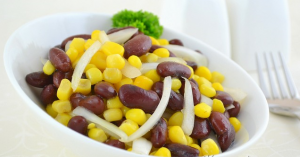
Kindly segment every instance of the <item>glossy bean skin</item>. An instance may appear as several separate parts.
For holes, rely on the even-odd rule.
[[[49,104],[52,104],[52,102],[58,99],[57,96],[56,91],[57,93],[57,88],[52,84],[45,86],[42,91],[40,95],[40,97],[42,101],[42,102],[45,106]]]
[[[69,40],[70,41],[71,41],[75,38],[81,38],[86,39],[86,40],[91,38],[91,35],[87,34],[77,34],[79,35],[74,35],[67,38],[63,40],[63,41],[60,46],[63,50],[65,50],[65,46]]]
[[[217,139],[222,151],[223,151],[223,152],[227,150],[233,142],[235,138],[235,131],[233,126],[231,124],[230,127],[228,130],[228,131],[221,135],[217,135]]]
[[[200,103],[201,101],[201,94],[199,90],[198,85],[194,83],[194,82],[190,80],[191,88],[192,86],[193,99],[194,105],[196,105]],[[180,92],[183,96],[184,94],[185,90],[184,92],[185,86],[185,81],[182,81],[182,85],[180,89]]]
[[[228,120],[230,117],[231,117],[228,111],[229,110],[225,110],[225,112],[223,113]]]
[[[105,111],[106,107],[106,106],[103,100],[99,97],[95,95],[91,95],[91,96],[84,97],[81,101],[80,99],[79,106],[81,106],[89,110],[95,114],[98,115],[102,114]]]
[[[152,43],[151,39],[147,36],[142,34],[140,34],[133,37],[133,38],[127,41],[124,45],[125,53],[124,51],[124,56],[126,59],[130,57],[132,55],[141,56],[147,53],[151,47]]]
[[[124,149],[125,149],[125,143],[122,142],[118,140],[108,140],[104,143],[106,144],[117,148]]]
[[[58,70],[54,72],[53,75],[53,83],[57,89],[58,88],[59,88],[60,83],[62,79],[67,79],[71,81],[73,73],[73,71],[72,71],[65,73],[61,71]]]
[[[151,132],[151,136],[150,140],[153,146],[157,148],[160,148],[161,147],[166,143],[168,135],[167,123],[166,122],[163,118],[160,118],[160,119],[157,123],[152,129]]]
[[[196,71],[198,66],[197,65],[195,62],[191,61],[185,61],[188,63],[186,64],[193,68],[194,71]]]
[[[229,106],[230,105],[234,102],[233,98],[227,93],[223,91],[216,91],[216,95],[213,97],[222,101],[225,107]]]
[[[160,101],[160,99],[156,92],[155,92],[151,90],[145,90],[137,86],[128,84],[124,84],[119,90],[118,95],[120,100],[126,107],[131,108],[138,108],[143,110],[144,112],[152,114],[154,112]]]
[[[72,70],[72,66],[70,58],[67,55],[62,49],[56,48],[51,48],[49,52],[49,59],[50,61],[56,69],[61,71],[64,72],[68,72]]]
[[[191,75],[191,70],[186,66],[182,64],[174,62],[168,61],[167,62],[163,62],[158,64],[157,68],[157,72],[160,76],[165,77],[167,77],[168,76],[181,78],[182,77],[189,78]]]
[[[153,53],[153,51],[159,48],[162,48],[162,46],[156,45],[152,45],[150,49],[149,50],[150,53]],[[168,50],[170,55],[168,56],[171,57],[176,57],[176,55],[169,50]]]
[[[231,127],[232,126],[229,121],[225,116],[223,113],[212,111],[210,116],[209,118],[210,124],[211,122],[212,127],[216,133],[217,135],[221,135],[228,131]]]
[[[235,108],[234,108],[227,110],[231,118],[232,117],[237,117],[240,111],[240,103],[236,101],[234,101],[233,104]]]
[[[169,149],[171,153],[171,156],[174,157],[198,157],[199,155],[199,150],[189,146],[175,143],[170,143],[172,144],[166,144],[165,147]]]
[[[86,97],[86,96],[80,93],[73,93],[70,97],[70,101],[73,108],[74,109],[79,106],[80,106],[80,101]]]
[[[198,118],[200,117],[195,116],[194,127],[191,135],[189,135],[193,138],[198,139],[203,139],[208,137],[211,131],[211,130],[208,120],[203,118]]]
[[[87,131],[88,123],[86,119],[84,117],[80,116],[75,116],[71,118],[68,123],[68,127],[77,132],[81,134],[86,135]]]
[[[167,107],[175,111],[178,111],[183,109],[184,100],[183,96],[179,93],[177,93],[172,90],[171,91],[171,92],[169,100],[168,105]],[[152,90],[156,92],[160,98],[161,98],[163,90],[163,82],[159,81],[159,82],[154,83],[152,87]]]
[[[53,83],[53,80],[52,75],[47,75],[43,73],[45,72],[41,71],[37,71],[39,72],[34,72],[26,75],[25,79],[28,84],[32,86],[40,88],[44,88],[45,86]]]
[[[103,98],[108,99],[112,98],[118,95],[117,94],[117,93],[115,89],[112,84],[105,82],[100,82],[98,83],[94,86],[94,90],[95,94]]]
[[[173,39],[169,41],[169,44],[175,45],[184,46],[181,40],[177,39]]]

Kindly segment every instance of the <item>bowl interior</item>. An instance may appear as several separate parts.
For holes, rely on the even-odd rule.
[[[66,137],[61,141],[73,151],[83,155],[99,153],[100,152],[113,154],[110,156],[118,156],[121,152],[123,156],[138,156],[122,150],[116,149],[94,141],[79,135],[71,130],[63,126],[46,114],[38,98],[40,90],[29,86],[25,81],[25,76],[29,73],[42,70],[41,58],[47,58],[48,52],[50,48],[61,43],[66,37],[77,34],[89,34],[95,29],[107,31],[111,26],[110,15],[87,13],[69,13],[65,14],[58,14],[49,16],[35,20],[19,28],[9,39],[5,47],[4,58],[4,62],[7,74],[17,92],[24,100],[26,105],[42,120],[53,134]],[[177,38],[182,40],[187,47],[197,50],[201,50],[209,59],[209,68],[213,71],[218,71],[224,74],[226,79],[223,83],[225,87],[238,88],[242,90],[248,94],[246,100],[242,105],[240,114],[238,117],[247,131],[241,132],[236,139],[234,145],[228,150],[219,156],[232,155],[243,150],[254,143],[262,134],[265,130],[268,122],[268,110],[267,103],[260,89],[247,73],[235,63],[225,56],[206,44],[196,39],[177,32],[173,30],[165,28],[162,38],[171,39]],[[77,145],[70,141],[74,140],[86,144],[80,150],[76,149]]]

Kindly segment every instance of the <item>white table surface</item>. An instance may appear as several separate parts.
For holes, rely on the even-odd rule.
[[[58,139],[54,139],[40,124],[37,119],[39,117],[34,117],[26,107],[22,100],[17,94],[10,83],[5,73],[4,65],[0,64],[1,79],[0,84],[0,156],[11,157],[46,157],[50,156],[67,157],[77,157],[61,144]],[[114,0],[110,1],[94,0],[80,1],[68,0],[64,1],[54,0],[49,1],[33,0],[28,0],[24,1],[18,0],[0,0],[0,59],[3,63],[3,54],[4,46],[10,35],[19,27],[25,23],[40,17],[56,13],[75,11],[92,12],[103,12],[112,14],[125,8],[135,10],[145,9],[154,13],[160,16],[161,10],[161,6],[159,1],[131,0]],[[267,129],[261,139],[247,150],[239,155],[242,157],[273,157],[300,156],[300,121],[297,119],[270,114],[270,120]],[[295,82],[297,89],[300,90],[300,27],[300,0],[288,0],[290,12],[291,30],[291,51],[289,57],[289,66]]]

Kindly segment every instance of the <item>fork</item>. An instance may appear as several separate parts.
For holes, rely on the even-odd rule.
[[[260,86],[269,104],[269,110],[273,113],[288,116],[296,117],[300,120],[300,101],[298,92],[295,86],[282,54],[279,52],[277,53],[266,53],[260,54],[256,53],[256,60],[258,76]],[[260,59],[262,59],[267,71],[267,76],[269,84],[267,84],[265,80],[265,76],[263,70],[263,66]]]

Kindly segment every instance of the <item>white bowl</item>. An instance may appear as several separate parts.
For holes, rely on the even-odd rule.
[[[25,81],[25,76],[32,72],[39,71],[42,69],[41,58],[46,58],[50,48],[61,43],[62,40],[69,36],[77,34],[91,33],[94,29],[107,30],[111,27],[110,15],[87,13],[63,13],[49,16],[34,20],[19,28],[9,39],[5,47],[4,58],[5,68],[9,78],[13,86],[19,95],[24,99],[25,103],[33,112],[37,118],[41,120],[49,132],[59,139],[67,147],[73,152],[79,156],[90,156],[103,155],[113,157],[137,157],[142,155],[135,154],[100,143],[83,136],[62,125],[49,116],[44,110],[39,99],[39,90],[28,85]],[[234,143],[227,151],[217,156],[236,156],[240,153],[248,148],[252,145],[261,137],[267,126],[269,114],[268,110],[268,106],[263,94],[257,85],[243,69],[222,54],[211,47],[200,41],[170,29],[165,28],[162,38],[170,39],[177,38],[182,40],[186,47],[201,50],[209,60],[209,68],[213,71],[218,71],[224,74],[226,78],[223,86],[241,89],[248,94],[246,100],[242,105],[240,113],[238,117],[247,131],[239,134]]]

